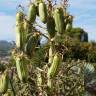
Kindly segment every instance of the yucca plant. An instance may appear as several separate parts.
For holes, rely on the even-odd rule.
[[[96,75],[96,71],[93,65],[89,63],[85,63],[87,64],[84,64],[84,75],[85,83],[87,83],[96,78],[95,73]]]
[[[94,96],[94,95],[96,92],[95,88],[96,84],[96,71],[94,67],[95,66],[89,63],[86,63],[84,66],[84,81],[86,90],[88,91],[86,96],[89,94],[89,96]]]

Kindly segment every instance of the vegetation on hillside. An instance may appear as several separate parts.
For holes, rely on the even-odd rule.
[[[4,40],[1,40],[0,43],[0,57],[3,56],[9,55],[12,48],[13,49],[15,47],[15,43],[13,42],[8,42]]]

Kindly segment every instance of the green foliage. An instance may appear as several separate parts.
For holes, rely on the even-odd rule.
[[[96,78],[95,73],[96,75],[96,71],[93,65],[93,64],[86,63],[85,65],[84,63],[84,80],[85,84],[90,82],[91,81]]]
[[[29,13],[28,11],[29,15],[28,13],[28,19],[30,23],[35,21],[36,17],[36,8],[35,4],[31,4],[29,7]]]
[[[68,47],[68,51],[64,54],[64,59],[68,59],[69,58],[77,60],[79,59],[82,60],[86,60],[88,62],[95,63],[96,61],[96,44],[94,44],[90,42],[81,42],[77,40],[73,39],[68,39],[68,37],[66,41],[64,41],[64,45]]]
[[[39,5],[39,12],[40,20],[44,23],[46,23],[47,19],[47,8],[45,2],[40,2]]]
[[[47,29],[50,37],[53,38],[54,37],[56,33],[55,26],[55,22],[53,17],[51,15],[49,18],[48,16],[47,25]]]
[[[45,52],[44,48],[40,47],[42,48],[37,48],[33,58],[31,58],[31,61],[30,61],[33,66],[42,68],[45,64],[47,62],[44,62],[45,56]]]
[[[88,42],[88,33],[86,32],[81,28],[72,28],[71,30],[66,32],[67,35],[73,38],[75,38],[79,40],[80,41],[83,41]],[[82,36],[84,36],[83,40],[82,40]]]
[[[0,61],[0,71],[3,72],[6,68],[6,67],[3,63],[2,65]]]
[[[4,93],[2,94],[6,93],[6,92],[8,88],[9,79],[8,72],[7,71],[3,71],[5,72],[1,75],[0,80],[0,93]]]
[[[64,19],[63,15],[64,17],[63,13],[63,9],[61,8],[57,8],[54,10],[54,14],[55,26],[56,31],[60,34],[63,34],[64,32],[64,25],[65,27],[64,23]]]
[[[29,68],[28,69],[29,73],[29,77],[27,83],[23,83],[19,81],[17,73],[14,73],[13,78],[13,86],[15,90],[16,96],[33,96],[31,95],[39,96],[41,94],[43,96],[44,94],[49,96],[53,96],[57,95],[56,96],[60,95],[67,96],[85,96],[83,95],[84,93],[84,83],[83,64],[85,64],[85,63],[81,61],[77,62],[79,61],[72,61],[68,62],[70,61],[67,62],[62,64],[62,66],[60,66],[59,70],[60,70],[58,74],[55,76],[53,84],[53,91],[49,91],[48,87],[46,86],[47,84],[47,74],[46,74],[48,69],[48,65],[43,65],[42,69],[39,69],[39,70],[35,68],[36,67],[31,64],[29,64]],[[42,73],[42,76],[43,82],[41,87],[38,86],[37,81],[37,73],[38,75],[37,71]]]

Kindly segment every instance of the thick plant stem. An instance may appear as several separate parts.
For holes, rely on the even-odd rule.
[[[40,89],[42,89],[42,87],[41,87],[43,82],[42,81],[42,76],[41,72],[38,72],[37,77],[37,84]]]
[[[49,58],[48,63],[51,64],[52,64],[53,60],[54,53],[55,49],[54,46],[54,42],[52,40],[50,43],[49,54]]]
[[[50,96],[48,95],[52,93],[53,85],[52,79],[49,77],[48,78],[47,84],[48,88],[47,92],[48,96]]]
[[[54,87],[53,80],[55,79],[51,79],[53,78],[48,77],[47,86],[48,86],[47,95],[49,96],[53,96],[54,91]]]
[[[10,78],[9,80],[11,87],[12,91],[14,96],[16,96],[15,90],[14,89],[13,84]]]
[[[49,59],[48,63],[51,64],[53,60],[53,55],[52,57],[53,53],[53,48],[54,47],[50,46],[49,51]]]
[[[48,79],[48,84],[47,82],[48,88],[52,89],[53,85],[52,81],[53,81],[49,76]]]

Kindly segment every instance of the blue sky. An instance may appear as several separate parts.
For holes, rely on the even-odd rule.
[[[96,42],[96,0],[69,0],[69,3],[70,5],[68,9],[71,15],[72,14],[74,17],[74,27],[79,27],[84,28],[85,31],[88,32],[89,38],[89,40],[95,40]],[[15,40],[15,21],[16,9],[17,5],[21,4],[25,6],[26,8],[28,5],[28,0],[0,0],[0,40],[9,40],[7,41]]]

